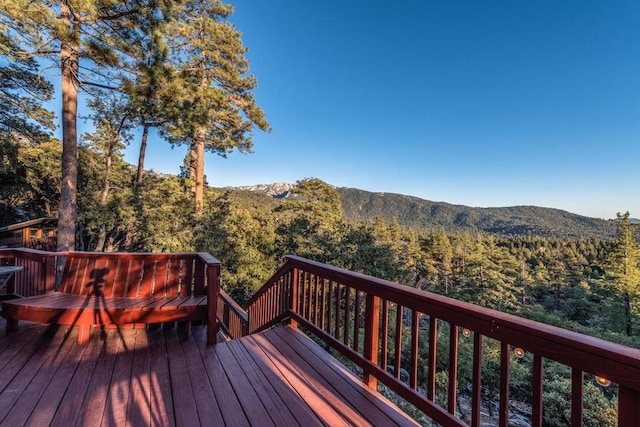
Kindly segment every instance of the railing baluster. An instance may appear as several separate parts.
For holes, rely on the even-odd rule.
[[[320,297],[319,299],[320,288],[320,283],[321,277],[317,276],[315,277],[314,296],[314,325],[318,325],[321,308],[319,307]]]
[[[388,349],[388,300],[382,300],[382,309],[381,332],[382,335],[381,340],[381,367],[385,372],[387,371]]]
[[[336,282],[336,304],[335,317],[336,315],[335,326],[334,337],[339,340],[340,335],[341,313],[341,309],[340,311],[341,306],[342,292],[342,285],[338,282]]]
[[[274,292],[273,291],[273,287],[272,287],[269,292],[266,293],[266,321],[268,322],[272,320],[273,318],[273,304],[272,304]]]
[[[263,295],[262,302],[263,323],[267,323],[270,319],[270,315],[269,310],[270,309],[269,300],[270,292],[267,292]]]
[[[268,307],[267,302],[267,295],[266,293],[260,298],[260,302],[261,324],[265,324],[267,321],[267,311]]]
[[[283,281],[283,277],[280,277],[276,283],[276,291],[275,308],[277,315],[281,314],[282,312],[281,306],[282,296],[284,294],[282,286]]]
[[[437,319],[432,315],[430,316],[429,337],[429,363],[427,383],[427,396],[429,400],[434,401],[435,399],[436,375],[436,365],[437,343]]]
[[[299,297],[300,301],[299,306],[299,314],[303,317],[305,317],[306,309],[306,288],[307,284],[306,281],[307,273],[303,271],[300,272],[299,293]]]
[[[273,320],[275,317],[275,303],[276,297],[275,290],[275,286],[277,286],[277,282],[276,282],[269,292],[269,321]]]
[[[281,284],[281,293],[282,297],[281,306],[281,312],[285,312],[289,308],[289,304],[291,291],[291,273],[289,270],[283,277]]]
[[[419,321],[419,314],[417,310],[412,310],[411,335],[411,342],[410,365],[410,387],[417,390],[417,382],[418,360],[418,343]]]
[[[359,352],[359,346],[360,338],[359,340],[360,322],[360,291],[356,289],[355,292],[355,298],[354,321],[354,332],[353,349],[357,352]]]
[[[571,427],[581,427],[583,420],[583,394],[584,372],[576,368],[572,368],[571,381]]]
[[[350,310],[350,300],[351,288],[345,285],[345,303],[344,318],[343,339],[343,343],[348,346],[349,344],[349,332],[350,326],[349,328]]]
[[[270,318],[270,305],[269,301],[271,292],[266,292],[263,297],[263,309],[262,307],[263,315],[263,322],[265,323],[269,322]]]
[[[303,300],[303,315],[307,320],[309,319],[310,307],[309,308],[310,302],[310,297],[311,285],[310,281],[311,277],[311,273],[305,272],[304,271],[302,283],[303,290],[302,294]]]
[[[273,289],[272,306],[273,316],[274,318],[278,316],[279,315],[278,310],[279,302],[280,298],[279,289],[279,284],[280,280],[278,280],[275,284],[274,288]]]
[[[230,322],[230,309],[229,305],[225,304],[222,306],[223,310],[223,321],[225,325],[228,325]]]
[[[314,274],[309,273],[305,273],[305,277],[303,282],[305,291],[304,292],[304,302],[305,306],[304,317],[309,321],[311,310],[311,282]]]
[[[256,302],[256,306],[252,317],[256,316],[255,317],[256,319],[256,323],[254,326],[254,330],[258,328],[260,326],[257,326],[263,324],[262,311],[262,297],[260,297]]]
[[[300,314],[300,297],[299,299],[300,291],[300,273],[297,268],[293,268],[289,277],[290,288],[289,303],[289,307],[291,311],[297,314]],[[288,324],[294,327],[294,328],[298,326],[298,322],[294,319],[290,319]]]
[[[543,418],[542,415],[543,387],[543,357],[534,354],[532,370],[532,396],[531,421],[532,427],[541,427]]]
[[[315,325],[316,324],[315,317],[317,313],[317,301],[316,297],[317,293],[317,283],[318,277],[314,273],[311,278],[309,289],[309,311],[308,320]]]
[[[272,302],[272,307],[273,316],[274,318],[278,316],[279,315],[280,295],[280,285],[281,279],[278,279],[275,283],[274,285],[272,295],[273,293]]]
[[[326,330],[326,323],[325,325],[326,319],[326,304],[327,300],[326,295],[326,280],[323,276],[322,280],[321,291],[321,298],[320,321],[320,325],[319,325],[322,330]]]
[[[395,340],[394,365],[394,373],[396,378],[400,379],[401,360],[402,346],[402,333],[403,329],[402,325],[403,319],[403,308],[400,304],[396,304],[396,317]]]
[[[448,412],[455,415],[456,410],[457,388],[457,377],[458,355],[458,327],[450,323],[449,357],[448,394]]]
[[[309,278],[307,284],[306,283],[307,289],[307,312],[306,317],[309,322],[313,323],[313,303],[314,299],[313,297],[315,278],[315,274],[309,274]]]
[[[297,314],[300,314],[299,304],[300,282],[300,273],[298,269],[294,268],[291,273],[291,285],[290,306],[292,311]],[[298,323],[295,319],[291,319],[289,324],[293,327],[297,327]]]
[[[327,288],[328,299],[327,304],[327,322],[326,326],[324,330],[328,333],[331,333],[333,317],[333,281],[329,280]]]
[[[314,320],[314,315],[315,311],[314,306],[314,302],[315,298],[314,297],[317,279],[317,277],[315,274],[311,274],[309,279],[309,283],[308,288],[309,288],[308,297],[308,313],[307,318],[311,323],[315,324],[313,318]]]
[[[509,410],[509,396],[510,374],[510,345],[505,343],[501,343],[500,370],[500,384],[499,388],[500,392],[499,415],[499,427],[508,427]]]
[[[479,333],[474,332],[473,352],[472,381],[472,420],[471,427],[480,427],[481,402],[481,389],[482,367],[482,337]]]

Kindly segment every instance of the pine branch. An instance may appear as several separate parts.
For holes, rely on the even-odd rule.
[[[104,89],[118,91],[120,91],[118,87],[102,84],[95,82],[85,81],[83,80],[78,82],[84,86],[89,86]]]

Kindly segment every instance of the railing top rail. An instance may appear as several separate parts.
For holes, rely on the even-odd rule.
[[[604,376],[615,382],[640,391],[640,350],[613,343],[608,341],[497,311],[373,277],[294,256],[287,256],[285,266],[289,268],[296,268],[377,296],[389,301],[462,327],[468,328],[481,334],[522,348],[542,356],[585,371]]]
[[[277,280],[282,276],[288,271],[291,270],[292,266],[291,262],[288,261],[290,257],[286,257],[285,262],[265,283],[262,287],[258,289],[250,299],[245,303],[244,308],[246,309],[255,301],[270,288],[273,282]],[[304,260],[303,257],[299,259]]]
[[[248,314],[231,296],[227,294],[224,290],[220,289],[219,293],[219,297],[225,301],[225,305],[226,303],[243,321],[248,322]]]
[[[41,255],[46,256],[71,256],[79,258],[104,257],[111,257],[123,259],[131,259],[152,258],[156,257],[160,259],[173,259],[198,258],[206,264],[220,265],[220,261],[208,253],[204,252],[190,252],[174,253],[152,252],[144,253],[122,252],[99,252],[77,251],[52,252],[26,248],[9,248],[5,249],[0,249],[0,255],[3,253],[24,253]]]
[[[35,255],[50,256],[56,256],[60,254],[56,252],[51,252],[37,249],[25,248],[0,248],[0,257],[4,254],[11,254],[11,256],[15,256],[15,253],[22,253]]]

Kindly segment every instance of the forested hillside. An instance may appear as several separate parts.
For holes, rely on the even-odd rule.
[[[472,232],[481,231],[509,236],[524,235],[563,238],[611,238],[615,233],[615,225],[610,221],[586,217],[555,209],[532,206],[524,206],[489,208],[478,208],[420,199],[415,197],[389,193],[375,193],[349,188],[336,188],[340,194],[346,219],[360,221],[373,220],[377,215],[390,219],[394,216],[402,226],[424,231],[431,231],[442,228],[450,232],[468,231]]]
[[[488,208],[479,208],[426,200],[411,196],[391,193],[379,193],[344,187],[334,187],[340,196],[344,219],[348,221],[373,221],[377,217],[381,217],[388,221],[395,219],[401,226],[423,232],[429,232],[443,229],[448,232],[484,232],[506,236],[536,236],[569,239],[612,238],[617,230],[614,221],[587,217],[557,209],[531,206],[523,206]],[[268,204],[274,203],[267,198],[283,199],[288,196],[291,185],[280,183],[276,184],[222,189],[230,192],[238,202],[246,198],[259,198]],[[253,196],[249,193],[257,193],[268,197]]]

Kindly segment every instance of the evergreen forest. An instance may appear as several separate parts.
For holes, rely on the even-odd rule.
[[[204,173],[204,150],[224,155],[234,150],[250,152],[253,129],[269,131],[269,125],[251,93],[258,81],[250,74],[239,31],[227,19],[234,9],[220,1],[170,2],[76,2],[63,2],[59,10],[46,3],[9,0],[0,6],[0,226],[41,217],[60,217],[58,250],[157,252],[204,251],[212,254],[223,263],[223,288],[241,304],[274,273],[288,253],[634,347],[640,349],[640,248],[635,227],[627,213],[620,213],[616,221],[584,224],[585,230],[529,228],[494,217],[486,227],[449,227],[455,221],[478,215],[449,208],[447,221],[420,228],[410,221],[417,216],[409,211],[382,209],[366,219],[354,214],[355,195],[346,207],[339,191],[316,177],[299,180],[287,198],[273,198],[255,192],[208,187]],[[189,147],[180,176],[158,174],[143,168],[148,132],[153,127],[170,143]],[[545,372],[545,423],[550,426],[566,425],[571,374],[567,367],[549,365]],[[585,426],[615,425],[615,389],[586,384]],[[62,140],[52,137],[56,118],[43,104],[53,97],[53,85],[42,71],[53,66],[57,71],[63,93]],[[527,358],[513,367],[515,397],[526,403],[529,395]],[[135,130],[141,130],[141,150],[137,166],[124,162],[123,150],[134,139]],[[491,409],[498,381],[486,369],[486,405]],[[93,131],[77,136],[77,119],[91,122]],[[469,358],[460,357],[461,378],[470,374]],[[87,111],[77,112],[78,93],[87,98]],[[517,214],[534,217],[543,211],[524,207]],[[485,364],[497,363],[496,354],[487,356]],[[470,344],[461,343],[460,352],[471,352]],[[506,226],[491,232],[492,223]],[[443,330],[443,350],[449,333]]]
[[[344,218],[340,196],[336,189],[316,178],[298,181],[289,198],[279,199],[248,191],[206,187],[205,205],[201,216],[194,215],[189,178],[146,173],[141,183],[135,185],[136,168],[116,156],[111,166],[110,185],[118,190],[110,193],[106,204],[100,204],[105,173],[104,154],[89,145],[82,145],[79,150],[78,249],[96,251],[204,251],[214,254],[223,264],[223,287],[239,302],[245,302],[281,264],[284,256],[294,254],[483,306],[639,348],[638,278],[640,254],[634,227],[627,214],[619,215],[616,238],[565,239],[534,236],[503,236],[480,232],[421,232],[400,226],[397,220],[352,221]],[[56,216],[59,193],[61,142],[51,139],[37,144],[5,140],[0,146],[2,163],[1,211],[4,224],[42,216]],[[548,425],[564,425],[568,412],[565,402],[569,395],[570,375],[568,368],[558,365],[545,370],[555,377],[545,389],[545,407],[553,407],[558,420]],[[610,425],[615,419],[615,391],[587,384],[586,397],[594,400],[594,425]],[[526,365],[515,364],[515,395],[527,401],[529,376]],[[471,343],[461,342],[461,378],[471,367],[464,365],[462,353],[471,351]],[[488,397],[499,382],[488,378],[486,384]],[[448,333],[443,329],[441,339],[445,350]]]

